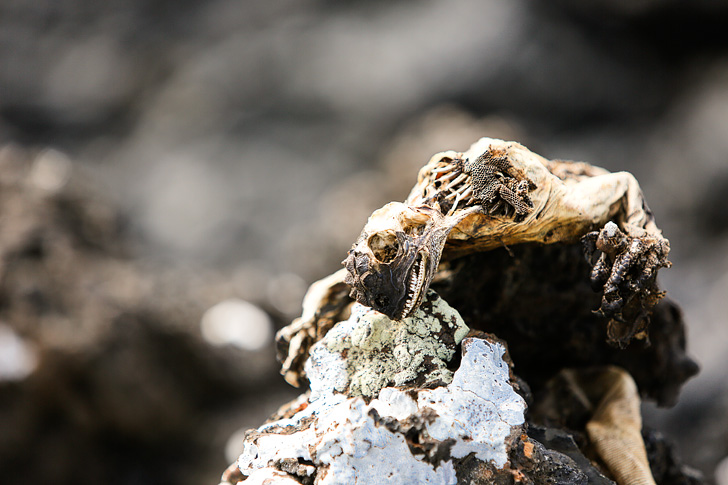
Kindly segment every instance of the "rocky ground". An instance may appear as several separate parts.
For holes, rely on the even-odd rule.
[[[451,147],[462,151],[482,135],[517,140],[549,158],[585,160],[612,170],[629,170],[638,177],[659,225],[671,242],[673,268],[661,272],[662,285],[684,309],[690,353],[703,369],[684,387],[677,406],[667,410],[645,405],[645,422],[673,439],[685,462],[703,471],[708,483],[728,484],[728,389],[724,363],[728,344],[728,221],[722,204],[728,187],[728,37],[724,35],[728,3],[717,0],[682,3],[670,0],[577,2],[498,1],[410,2],[234,2],[230,0],[170,2],[0,1],[0,183],[0,344],[9,363],[1,363],[0,468],[4,482],[119,483],[215,483],[227,463],[223,444],[236,429],[255,426],[296,392],[279,379],[270,337],[259,337],[257,349],[247,340],[213,333],[209,307],[234,298],[232,308],[253,312],[243,301],[265,311],[261,325],[283,326],[299,313],[301,296],[310,282],[336,270],[371,211],[391,200],[404,200],[418,169],[432,154]]]

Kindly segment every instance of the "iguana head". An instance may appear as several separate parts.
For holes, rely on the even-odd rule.
[[[450,228],[443,225],[444,217],[439,210],[426,206],[412,207],[393,201],[372,214],[359,237],[343,262],[348,272],[345,281],[352,287],[351,296],[360,302],[396,320],[409,316],[420,304],[437,268],[445,241]]]

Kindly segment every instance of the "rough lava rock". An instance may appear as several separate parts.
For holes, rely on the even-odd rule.
[[[478,484],[545,483],[576,484],[598,483],[613,484],[581,452],[571,440],[572,447],[557,446],[547,439],[535,440],[529,435],[526,418],[530,393],[526,386],[512,371],[512,363],[505,343],[493,335],[468,330],[459,313],[431,289],[413,316],[397,321],[356,303],[349,318],[334,325],[322,340],[312,346],[305,366],[312,390],[280,409],[266,424],[245,434],[243,452],[222,476],[222,483],[274,484],[430,483],[445,484],[468,483]],[[544,432],[553,437],[552,428]]]
[[[290,404],[280,417],[247,434],[243,453],[224,478],[229,482],[263,483],[271,478],[276,483],[382,483],[458,483],[461,474],[472,468],[473,459],[493,476],[512,474],[509,464],[511,452],[525,444],[531,452],[535,447],[525,435],[526,402],[514,388],[505,344],[492,337],[472,336],[464,338],[468,330],[459,314],[431,290],[425,302],[411,317],[396,322],[360,304],[355,306],[349,319],[339,323],[313,347],[306,368],[312,391]],[[457,344],[463,348],[459,367],[453,372],[446,367],[453,364]]]

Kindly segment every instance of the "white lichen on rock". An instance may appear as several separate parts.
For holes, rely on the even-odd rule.
[[[505,348],[500,342],[477,338],[467,338],[462,341],[462,358],[460,366],[445,386],[442,378],[450,372],[445,367],[453,356],[455,340],[459,343],[467,329],[457,313],[433,292],[415,317],[396,323],[362,308],[355,309],[350,319],[337,325],[322,342],[313,348],[306,366],[312,389],[308,402],[298,400],[292,407],[299,411],[288,418],[269,423],[248,434],[243,453],[236,462],[243,475],[251,479],[276,477],[275,470],[288,472],[287,478],[310,479],[315,472],[315,484],[394,483],[457,484],[455,460],[471,454],[499,469],[507,463],[510,438],[521,434],[526,404],[510,384],[509,366],[504,359]],[[411,385],[413,380],[431,383],[440,382],[440,387],[429,389]],[[396,357],[395,353],[405,351],[415,354],[409,360]],[[397,375],[404,376],[395,387],[383,387],[394,382]],[[377,397],[368,402],[361,394],[365,391]],[[429,356],[427,366],[417,352]],[[388,362],[383,366],[376,365],[376,359]]]
[[[455,458],[462,458],[474,452],[476,457],[484,461],[491,461],[499,468],[506,464],[507,458],[506,440],[514,427],[524,423],[525,401],[514,391],[509,382],[509,368],[503,357],[505,350],[502,344],[479,339],[466,339],[463,343],[463,360],[452,383],[446,387],[418,392],[418,405],[420,409],[428,407],[435,411],[439,417],[427,425],[427,430],[432,438],[442,441],[452,438],[457,440],[450,453]]]
[[[458,313],[434,292],[429,291],[422,305],[412,316],[399,321],[393,321],[386,316],[358,303],[354,305],[349,319],[334,326],[322,340],[312,347],[305,369],[312,384],[312,398],[315,399],[319,392],[318,384],[352,396],[375,397],[382,388],[390,385],[399,387],[414,383],[419,376],[425,379],[416,383],[422,387],[440,384],[448,384],[452,379],[452,373],[446,365],[453,358],[457,346],[469,330]]]
[[[457,480],[452,462],[442,462],[436,467],[422,459],[414,457],[403,434],[390,431],[378,421],[372,411],[378,409],[374,406],[366,404],[362,398],[350,398],[320,417],[314,426],[317,430],[318,440],[315,444],[315,463],[321,465],[316,483],[325,484],[380,483],[387,481],[398,483],[455,484]]]

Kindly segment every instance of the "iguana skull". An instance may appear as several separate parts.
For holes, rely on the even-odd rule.
[[[400,319],[409,315],[420,303],[437,268],[445,241],[450,230],[446,224],[442,224],[444,217],[439,210],[426,206],[413,207],[397,202],[391,202],[372,214],[360,236],[343,262],[348,272],[345,280],[352,288],[351,297],[394,319]]]

